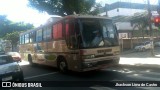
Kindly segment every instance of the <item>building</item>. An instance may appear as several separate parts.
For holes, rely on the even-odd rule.
[[[136,16],[137,17],[143,16],[141,15],[146,12],[147,15],[147,11],[148,7],[147,2],[143,3],[145,2],[142,2],[146,0],[140,0],[137,2],[130,2],[133,1],[138,1],[136,0],[114,0],[113,3],[107,4],[105,4],[105,6],[104,11],[106,11],[100,14],[106,16],[107,16],[112,18],[116,25],[118,30],[120,42],[120,44],[122,48],[122,50],[125,49],[129,49],[133,48],[136,44],[143,41],[144,40],[149,40],[149,37],[148,39],[146,38],[142,40],[143,39],[131,39],[133,35],[133,27],[130,22],[131,19]],[[157,6],[159,5],[153,4],[151,2],[151,8],[152,16],[156,16],[158,15],[157,10]],[[149,33],[149,28],[146,28],[145,32],[141,32],[144,33],[145,33],[146,36],[150,36]],[[134,31],[138,32],[139,35],[140,30],[137,29],[139,28],[135,28]],[[153,25],[152,24],[153,29],[155,29],[157,28]],[[140,4],[139,1],[142,1]],[[138,34],[137,37],[139,37]],[[160,32],[158,32],[159,33],[160,35]],[[142,37],[141,35],[140,37]]]
[[[139,12],[143,12],[147,10],[147,4],[137,3],[128,2],[124,2],[117,0],[118,1],[111,4],[106,4],[105,6],[105,10],[107,13],[109,17],[122,16],[132,16],[136,13]],[[151,5],[151,10],[154,11],[158,10],[157,9],[157,5]],[[156,12],[152,12],[154,13]]]
[[[105,4],[105,6],[104,11],[106,11],[100,14],[103,15],[104,15],[112,18],[116,24],[119,34],[119,38],[131,38],[131,32],[133,29],[133,28],[130,23],[130,19],[135,15],[139,14],[140,17],[142,15],[139,13],[143,13],[147,11],[147,3],[144,3],[140,2],[142,3],[130,2],[124,2],[127,0],[114,0],[114,2],[109,4]],[[158,16],[156,9],[157,11],[157,5],[151,5],[152,15],[156,16],[157,14]],[[138,30],[137,28],[134,30]],[[131,1],[133,0],[129,0]]]

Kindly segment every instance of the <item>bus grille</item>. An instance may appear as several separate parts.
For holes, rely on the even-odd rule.
[[[102,55],[96,55],[95,58],[97,58],[102,57],[113,56],[113,54],[104,54]]]
[[[97,50],[97,53],[101,53],[110,52],[113,50],[111,49],[105,49],[103,50]]]
[[[104,61],[100,61],[96,63],[96,66],[99,65],[112,63],[115,61],[113,60],[106,60]]]

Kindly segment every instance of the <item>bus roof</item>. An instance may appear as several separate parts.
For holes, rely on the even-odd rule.
[[[54,22],[50,22],[45,24],[33,29],[29,30],[26,31],[21,33],[20,35],[22,35],[32,31],[36,31],[35,30],[43,28],[44,26],[51,25],[56,22],[58,22],[64,19],[71,18],[91,18],[104,19],[112,19],[110,18],[105,16],[101,16],[89,15],[83,15],[77,14],[75,15],[70,15],[62,17],[57,17],[60,19],[58,19]]]
[[[105,16],[101,16],[91,15],[83,15],[78,14],[74,15],[70,15],[63,17],[66,18],[95,18],[108,19],[112,19],[110,18]]]

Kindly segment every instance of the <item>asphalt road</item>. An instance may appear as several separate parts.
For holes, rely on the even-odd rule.
[[[160,81],[160,58],[145,57],[143,56],[149,53],[147,52],[135,52],[137,53],[132,53],[124,55],[121,56],[120,65],[118,66],[112,67],[97,71],[93,71],[80,73],[76,72],[71,72],[71,71],[67,74],[63,74],[59,73],[57,69],[55,68],[41,65],[37,65],[33,67],[29,66],[28,62],[23,61],[20,64],[23,70],[24,74],[25,81],[47,81],[47,82],[51,81],[55,81],[53,84],[57,81],[62,82],[57,88],[55,85],[52,86],[54,87],[32,88],[15,88],[11,90],[15,90],[60,90],[160,90],[160,87],[115,87],[103,86],[105,85],[101,83],[87,84],[91,82],[102,81],[112,82],[125,81],[145,81],[146,83],[152,81]],[[77,82],[82,82],[83,84],[81,87],[74,85]],[[72,87],[65,87],[64,83],[65,84],[69,84],[67,83],[74,84],[70,86]],[[156,82],[154,83],[160,85],[159,83]],[[71,83],[67,81],[69,81],[74,81]],[[88,86],[85,86],[86,83]],[[140,56],[135,56],[138,55]]]
[[[25,81],[62,81],[60,82],[69,81],[81,81],[84,83],[88,82],[88,81],[92,82],[97,81],[119,81],[147,81],[145,82],[152,81],[160,81],[160,66],[158,65],[145,65],[147,64],[135,65],[121,64],[121,65],[114,67],[112,67],[98,71],[93,71],[80,73],[76,72],[70,72],[67,74],[63,74],[59,73],[57,69],[51,67],[39,65],[32,67],[28,65],[23,65],[21,66],[24,72]],[[110,87],[104,86],[100,84],[91,84],[90,86],[78,87],[77,86],[71,87],[61,87],[43,88],[26,88],[23,90],[32,90],[30,89],[37,90],[83,90],[124,90],[159,90],[160,88],[158,87]],[[61,84],[67,84],[65,83],[67,82],[63,83]],[[61,86],[60,84],[59,86]]]

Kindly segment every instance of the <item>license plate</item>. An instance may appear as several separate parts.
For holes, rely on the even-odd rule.
[[[10,76],[2,78],[2,81],[5,81],[12,80],[12,76]]]

